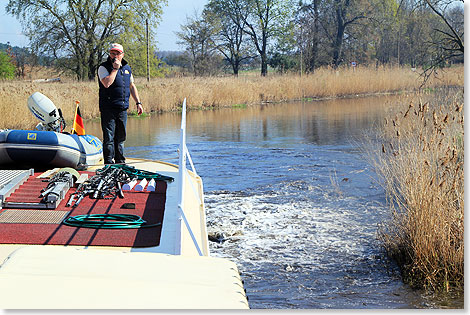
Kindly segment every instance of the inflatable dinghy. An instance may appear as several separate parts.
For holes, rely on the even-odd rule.
[[[90,135],[81,135],[81,136],[50,131],[16,130],[4,130],[0,132],[0,164],[42,165],[47,165],[59,167],[72,167],[78,169],[84,169],[88,166],[98,164],[102,158],[102,143],[97,137]]]
[[[97,137],[90,135],[82,135],[63,133],[66,124],[61,112],[49,98],[39,92],[35,92],[28,98],[27,105],[32,114],[40,121],[35,130],[0,130],[0,164],[11,164],[27,166],[43,166],[72,167],[76,169],[85,169],[89,166],[99,163],[102,158],[102,143]]]

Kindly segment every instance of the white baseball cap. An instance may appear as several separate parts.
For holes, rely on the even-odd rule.
[[[113,43],[113,45],[112,43],[109,49],[109,51],[116,50],[120,52],[121,53],[123,53],[123,46],[117,43]]]

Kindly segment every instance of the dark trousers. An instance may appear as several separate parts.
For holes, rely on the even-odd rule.
[[[124,150],[124,142],[126,138],[127,110],[103,110],[101,113],[101,124],[103,136],[103,146],[104,164],[125,163]]]

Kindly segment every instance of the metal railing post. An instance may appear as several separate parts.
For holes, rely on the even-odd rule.
[[[184,221],[190,235],[199,255],[203,257],[203,254],[188,221],[184,212],[184,203],[185,185],[187,173],[186,162],[189,153],[186,146],[186,97],[183,102],[182,109],[182,115],[180,135],[180,144],[179,148],[180,152],[179,157],[179,164],[178,179],[179,181],[178,198],[179,222],[180,220],[179,226],[182,227],[181,221]],[[181,238],[182,229],[180,229],[179,233]],[[178,253],[181,254],[181,245]],[[191,165],[193,168],[195,166]]]

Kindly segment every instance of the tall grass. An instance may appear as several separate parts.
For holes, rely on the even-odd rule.
[[[136,83],[146,112],[174,111],[179,109],[184,98],[187,98],[188,109],[257,104],[261,102],[275,102],[307,98],[318,98],[339,97],[359,94],[391,92],[405,90],[411,90],[419,88],[422,82],[419,73],[403,68],[371,68],[345,69],[320,69],[309,75],[270,75],[266,77],[255,76],[225,77],[193,77],[153,79],[149,82],[142,78],[137,78]],[[26,104],[27,98],[37,90],[49,97],[63,112],[66,120],[73,120],[75,100],[79,100],[82,115],[86,119],[98,117],[98,82],[78,82],[66,79],[59,83],[36,83],[29,81],[0,82],[0,128],[32,128],[36,123],[34,117],[29,113]],[[463,66],[443,71],[429,80],[427,87],[433,87],[447,85],[463,85]],[[131,110],[135,110],[134,106],[131,102]]]
[[[379,236],[386,250],[400,265],[405,281],[414,287],[430,289],[434,291],[448,291],[452,288],[463,288],[464,280],[464,134],[463,89],[445,92],[441,91],[432,94],[428,101],[423,101],[426,96],[410,102],[386,120],[380,146],[371,153],[371,161],[379,175],[387,196],[391,212],[391,219],[381,226]]]

